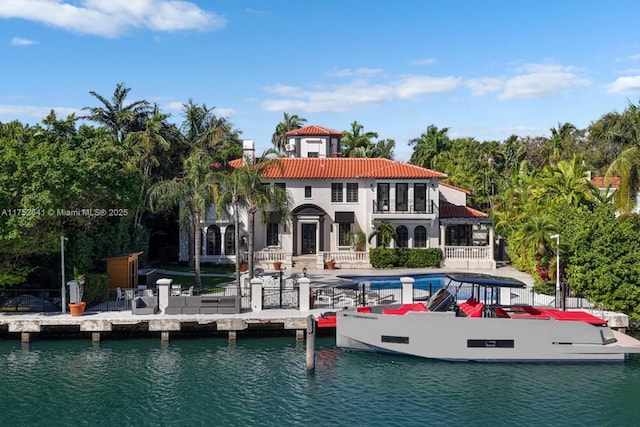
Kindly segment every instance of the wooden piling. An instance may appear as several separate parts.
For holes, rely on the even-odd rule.
[[[169,342],[169,331],[161,331],[161,342]]]
[[[301,329],[297,329],[296,332],[296,341],[303,341],[305,338],[305,330]]]
[[[92,341],[93,343],[97,343],[100,342],[101,338],[101,336],[100,332],[92,332]]]
[[[234,330],[230,330],[228,334],[228,342],[236,342],[237,340],[237,332]]]
[[[313,315],[309,315],[307,318],[306,341],[306,367],[307,373],[315,373],[315,323]]]
[[[21,342],[24,343],[29,343],[30,341],[30,333],[28,332],[21,332]]]

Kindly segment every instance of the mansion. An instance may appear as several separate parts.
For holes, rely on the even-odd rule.
[[[442,248],[444,268],[495,268],[493,225],[487,214],[466,206],[467,191],[441,182],[448,175],[432,170],[383,158],[345,158],[341,156],[341,132],[319,126],[308,126],[287,133],[286,152],[279,167],[269,168],[262,177],[263,182],[285,188],[293,202],[291,206],[292,220],[284,221],[277,215],[267,215],[264,222],[256,216],[254,244],[254,266],[273,270],[273,262],[281,262],[287,269],[304,267],[322,269],[330,259],[339,268],[370,268],[368,249],[378,243],[375,239],[369,243],[369,237],[382,222],[391,223],[396,233],[390,247],[405,248]],[[201,224],[202,239],[201,262],[235,262],[234,224],[232,217],[216,218],[213,206]],[[230,162],[233,168],[255,160],[254,141],[244,140],[244,157]],[[182,231],[180,242],[180,260],[188,260],[188,234]],[[240,219],[241,235],[246,235],[246,214]],[[357,245],[354,238],[358,235],[364,237],[364,246]]]

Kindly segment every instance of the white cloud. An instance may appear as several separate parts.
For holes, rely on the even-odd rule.
[[[11,45],[18,46],[26,46],[36,44],[38,42],[31,40],[23,38],[15,37],[11,39]]]
[[[282,111],[293,110],[305,113],[314,112],[342,112],[354,110],[362,106],[400,99],[416,98],[425,95],[449,92],[454,90],[460,85],[460,79],[453,77],[444,77],[418,76],[413,75],[398,77],[393,81],[385,83],[373,83],[365,79],[357,79],[347,83],[333,86],[324,90],[309,90],[298,87],[283,85],[276,85],[265,87],[265,91],[279,96],[285,99],[268,99],[262,102],[262,107],[269,111]]]
[[[27,117],[40,119],[44,119],[49,114],[51,110],[54,110],[59,118],[65,118],[69,115],[74,113],[77,115],[82,111],[79,109],[64,107],[53,107],[41,106],[0,104],[0,117],[4,117],[7,120],[21,120],[21,118]]]
[[[504,90],[500,96],[501,99],[507,99],[538,98],[558,95],[576,87],[588,86],[592,83],[589,80],[579,77],[574,73],[575,69],[572,67],[548,64],[526,64],[515,71],[522,73],[521,74],[506,80],[504,84]]]
[[[175,111],[182,111],[184,106],[184,103],[180,101],[174,101],[164,104],[163,105],[163,109],[165,109]]]
[[[416,65],[431,65],[437,62],[435,58],[425,58],[423,59],[416,60],[411,62],[411,64]]]
[[[226,118],[230,118],[234,116],[238,112],[234,109],[230,108],[215,108],[213,112],[218,117]]]
[[[453,77],[442,77],[444,78],[427,76],[405,76],[395,86],[394,91],[396,96],[400,98],[415,98],[424,95],[450,92],[456,89],[460,84],[460,79]]]
[[[607,92],[611,94],[620,94],[625,93],[636,92],[640,91],[640,76],[629,76],[627,77],[621,77],[617,78],[614,82],[606,86],[607,88]]]
[[[327,72],[326,75],[333,77],[370,77],[378,74],[384,71],[383,69],[377,68],[358,68],[354,70],[346,68],[348,69],[335,69],[331,72]]]
[[[481,77],[468,80],[465,82],[465,86],[469,88],[473,96],[482,96],[501,91],[504,87],[504,79],[500,78],[486,77]]]
[[[226,20],[219,15],[203,10],[193,3],[185,1],[170,0],[80,0],[72,2],[65,0],[1,0],[0,5],[0,18],[20,18],[34,21],[75,32],[113,38],[135,28],[145,28],[153,31],[206,30],[218,29],[225,26]]]

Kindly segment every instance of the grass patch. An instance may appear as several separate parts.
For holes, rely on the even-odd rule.
[[[235,272],[235,264],[215,264],[203,263],[201,266],[201,273],[210,274],[230,274]],[[183,263],[169,263],[165,264],[156,265],[155,268],[174,271],[181,272],[185,272],[194,273],[194,269]]]
[[[234,278],[218,277],[201,277],[203,291],[211,292],[223,290],[220,285],[234,282]],[[181,285],[183,289],[188,288],[194,285],[195,280],[194,276],[172,275],[168,274],[162,274],[157,278],[166,278],[171,279],[173,284],[177,284]]]

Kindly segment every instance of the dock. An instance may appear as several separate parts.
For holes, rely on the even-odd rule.
[[[215,314],[173,315],[164,314],[134,315],[129,311],[87,312],[82,316],[73,316],[61,313],[0,313],[0,336],[7,339],[18,338],[23,342],[28,342],[40,335],[54,334],[59,337],[90,337],[95,343],[105,337],[126,335],[134,337],[152,336],[157,335],[163,341],[168,341],[171,334],[177,335],[196,332],[203,336],[217,336],[226,335],[229,341],[236,341],[240,335],[254,333],[272,334],[290,331],[300,341],[304,340],[308,327],[308,319],[310,315],[317,317],[326,310],[316,309],[305,311],[286,309],[271,309],[258,312],[246,312],[238,314]]]

